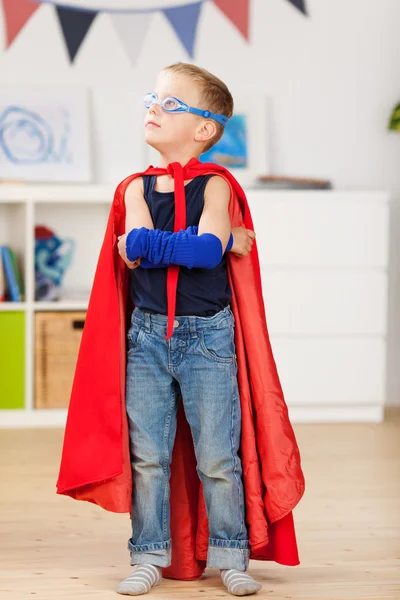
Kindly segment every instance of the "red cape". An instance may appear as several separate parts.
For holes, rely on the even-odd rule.
[[[128,289],[129,271],[118,255],[117,237],[125,232],[125,213],[124,194],[128,184],[143,172],[127,177],[117,186],[96,271],[77,363],[67,420],[57,493],[92,502],[114,512],[130,512],[132,488],[127,419],[125,409],[126,330],[131,312]],[[238,377],[242,414],[241,455],[251,559],[272,560],[285,565],[297,565],[299,561],[292,512],[304,493],[304,481],[298,448],[289,417],[272,352],[266,323],[257,246],[254,242],[250,256],[240,258],[228,253],[228,271],[232,294],[231,306],[235,319],[235,340],[238,363]],[[208,538],[208,525],[201,483],[198,478],[192,440],[181,402],[171,468],[171,517],[172,565],[163,570],[163,577],[188,580],[199,578],[206,566]],[[211,172],[224,177],[231,187],[230,215],[232,227],[242,226],[254,230],[244,191],[228,170],[213,164],[202,164],[193,158],[179,175],[186,180]],[[173,165],[166,170],[149,168],[145,174],[175,174]]]

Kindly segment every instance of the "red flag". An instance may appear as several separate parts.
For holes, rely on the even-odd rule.
[[[250,0],[214,0],[214,2],[218,7],[231,21],[245,38],[247,41],[249,38],[249,22],[250,4]]]
[[[2,0],[3,4],[3,10],[5,19],[6,31],[6,48],[9,48],[21,30],[37,9],[41,3],[33,2],[29,0]]]

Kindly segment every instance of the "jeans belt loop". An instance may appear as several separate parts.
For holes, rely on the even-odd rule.
[[[196,317],[193,316],[189,317],[189,327],[190,335],[192,339],[197,337],[197,336]]]
[[[150,333],[151,331],[151,317],[150,313],[146,312],[145,313],[145,320],[144,324],[146,332]]]

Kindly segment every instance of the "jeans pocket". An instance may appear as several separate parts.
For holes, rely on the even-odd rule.
[[[216,362],[227,364],[232,364],[235,360],[235,355],[234,334],[233,327],[227,327],[219,329],[210,329],[203,330],[200,334],[200,342],[203,353],[206,357]]]
[[[138,349],[144,336],[144,331],[143,327],[133,324],[130,328],[127,335],[127,355],[132,356]]]

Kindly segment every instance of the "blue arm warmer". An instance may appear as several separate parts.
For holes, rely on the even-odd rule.
[[[148,269],[155,268],[163,268],[171,265],[164,263],[159,263],[155,264],[145,257],[142,257],[141,260],[140,267]],[[233,234],[231,233],[225,252],[229,252],[232,248],[234,239],[233,238]],[[194,235],[198,234],[198,226],[190,226],[185,230],[190,232]]]
[[[190,268],[198,267],[212,269],[218,265],[222,257],[222,244],[218,237],[212,234],[206,233],[200,236],[197,235],[198,227],[190,227],[186,230],[182,230],[178,232],[172,232],[157,230],[149,230],[143,227],[129,232],[126,241],[126,250],[128,259],[134,261],[139,258],[145,261],[145,269],[147,263],[146,258],[156,268],[164,267],[172,265],[181,265]],[[233,237],[229,241],[228,246],[232,247]]]

